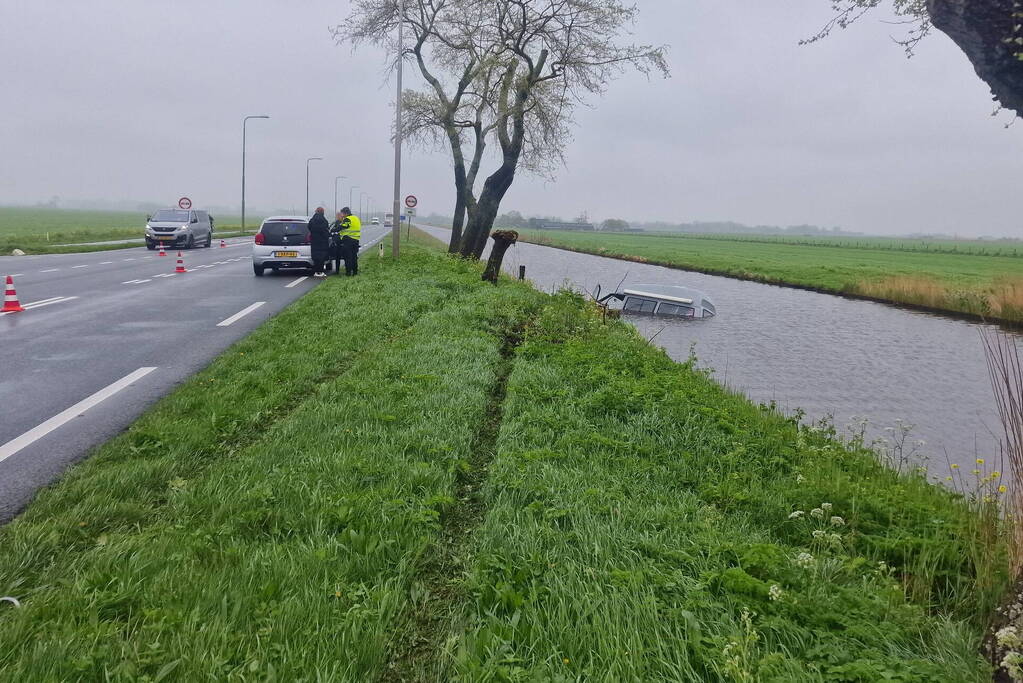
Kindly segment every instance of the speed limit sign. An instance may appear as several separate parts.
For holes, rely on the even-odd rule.
[[[178,205],[180,209],[187,210],[192,207],[192,201],[187,197],[183,197],[178,200]]]
[[[405,198],[405,203],[406,207],[410,208],[414,208],[419,204],[417,199],[414,195],[410,195]]]

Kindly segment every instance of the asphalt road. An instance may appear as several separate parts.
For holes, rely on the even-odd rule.
[[[11,519],[30,501],[38,489],[58,479],[69,465],[85,457],[92,448],[120,432],[154,402],[211,361],[226,348],[315,286],[321,280],[298,274],[254,276],[251,265],[251,238],[228,239],[228,247],[183,251],[187,273],[175,275],[176,251],[162,257],[144,248],[85,253],[0,258],[0,276],[14,275],[18,299],[29,310],[0,317],[0,524]],[[364,227],[363,252],[384,237],[383,227]]]

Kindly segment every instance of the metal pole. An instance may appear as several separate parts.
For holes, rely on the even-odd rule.
[[[356,189],[360,186],[356,186],[354,185],[350,187],[350,197],[348,205],[349,209],[351,209],[353,202],[353,193],[354,189]]]
[[[241,231],[245,233],[245,199],[246,177],[245,173],[246,165],[246,131],[247,121],[254,118],[269,119],[270,117],[266,115],[255,115],[251,116],[247,116],[243,118],[243,143],[242,166],[241,191]]]
[[[396,119],[395,128],[395,150],[393,208],[394,218],[392,222],[392,256],[396,261],[399,256],[400,230],[400,222],[401,162],[402,132],[402,95],[404,19],[405,0],[399,0],[397,65],[397,78],[395,112]]]
[[[360,192],[360,210],[359,215],[361,220],[364,214],[364,204],[363,199],[364,197],[368,198],[369,196],[367,192]]]
[[[319,157],[313,157],[311,158],[307,158],[306,163],[306,201],[305,206],[306,210],[305,215],[308,216],[310,215],[309,208],[309,172],[310,162],[314,160],[323,160]]]
[[[338,180],[346,179],[346,176],[336,176],[335,179],[334,204],[334,214],[338,213]]]

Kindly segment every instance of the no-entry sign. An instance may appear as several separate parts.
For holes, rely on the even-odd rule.
[[[405,203],[406,207],[410,208],[414,208],[419,204],[417,199],[414,195],[410,195],[405,198]]]
[[[187,210],[192,207],[192,201],[187,197],[183,197],[178,200],[178,205],[180,209]]]

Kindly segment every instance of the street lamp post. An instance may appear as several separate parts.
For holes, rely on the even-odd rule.
[[[309,170],[310,162],[314,160],[322,160],[322,157],[312,157],[306,159],[306,216],[310,216],[309,209]]]
[[[266,115],[253,115],[244,117],[243,122],[243,144],[242,165],[241,188],[241,229],[244,234],[245,230],[245,194],[246,178],[245,174],[246,162],[246,128],[248,119],[269,119],[270,117]]]
[[[363,198],[365,197],[368,198],[369,196],[367,192],[360,192],[360,219],[364,215],[365,211],[364,210]]]
[[[392,256],[396,261],[399,256],[400,224],[400,208],[401,158],[402,136],[402,77],[404,50],[403,41],[405,0],[399,0],[398,7],[398,25],[397,70],[397,86],[395,108],[396,117],[395,134],[395,151],[393,207],[394,218],[392,222]]]
[[[353,202],[353,193],[354,189],[360,188],[358,187],[360,186],[354,185],[350,187],[350,194],[348,206],[350,210],[351,209]]]
[[[335,179],[334,202],[334,214],[338,213],[338,181],[348,178],[345,176],[336,176]]]

